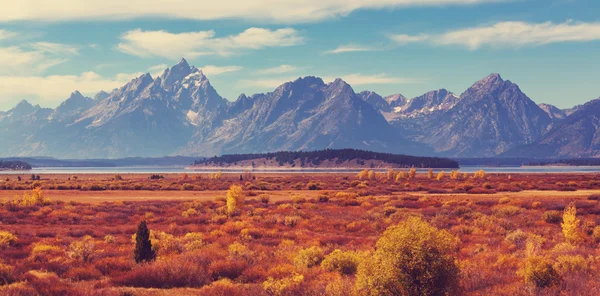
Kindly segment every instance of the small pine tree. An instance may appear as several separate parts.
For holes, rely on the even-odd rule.
[[[134,251],[134,258],[137,264],[138,263],[146,261],[146,262],[154,260],[156,256],[155,252],[152,248],[150,237],[150,232],[147,227],[146,221],[142,221],[138,226],[136,234],[136,243]]]

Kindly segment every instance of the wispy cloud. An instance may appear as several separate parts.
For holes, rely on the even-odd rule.
[[[388,84],[415,84],[422,83],[426,80],[418,78],[403,77],[393,76],[383,73],[375,74],[369,74],[354,73],[350,74],[335,76],[329,76],[323,77],[324,81],[332,81],[336,79],[336,78],[340,78],[345,81],[352,86],[357,85],[365,85]]]
[[[391,35],[390,38],[399,44],[404,45],[410,43],[429,43],[434,45],[455,46],[460,46],[468,48],[470,50],[476,50],[484,46],[495,47],[514,47],[537,46],[554,43],[575,42],[586,42],[600,40],[600,23],[584,23],[569,21],[564,23],[556,24],[551,22],[537,23],[515,22],[500,22],[490,26],[461,29],[440,34],[434,35],[425,34],[415,35],[407,35],[403,34]]]
[[[267,78],[247,79],[243,79],[238,82],[238,87],[245,88],[252,87],[267,90],[272,90],[283,84],[283,83],[296,80],[299,77],[288,76],[284,77]]]
[[[373,47],[365,46],[352,44],[349,44],[345,45],[341,45],[334,49],[323,52],[326,54],[336,54],[354,52],[361,52],[372,51],[377,50]]]
[[[111,90],[117,87],[121,86],[140,74],[141,73],[121,73],[111,77],[103,77],[94,72],[85,72],[78,75],[61,75],[39,76],[27,76],[29,75],[18,76],[8,75],[0,76],[0,99],[7,100],[18,98],[33,98],[38,101],[50,106],[56,105],[63,100],[64,100],[70,91],[77,90],[81,91],[84,95],[92,95],[101,90]]]
[[[429,40],[432,36],[424,34],[416,35],[397,34],[395,35],[391,35],[390,38],[398,44],[403,45],[411,43],[421,42]]]
[[[8,31],[1,29],[0,30],[0,40],[7,39],[13,37],[15,35],[17,35],[13,32]]]
[[[215,37],[215,32],[211,30],[194,32],[172,33],[163,30],[155,31],[144,31],[140,29],[129,31],[121,36],[121,41],[116,48],[125,53],[141,57],[151,57],[156,56],[174,59],[184,57],[193,58],[205,55],[216,55],[227,56],[245,50],[256,50],[269,47],[284,47],[298,45],[304,43],[304,39],[294,28],[284,28],[273,30],[261,28],[250,28],[238,34],[221,37]]]
[[[166,64],[158,64],[160,65],[155,65],[148,68],[148,72],[154,77],[160,76],[169,66]]]
[[[370,74],[352,73],[354,74],[336,75],[328,75],[321,78],[326,82],[331,82],[338,78],[340,78],[352,86],[365,85],[406,84],[416,84],[425,82],[427,79],[392,76],[384,73],[374,74]],[[280,76],[278,77],[274,77],[251,79],[243,79],[238,82],[238,87],[254,87],[262,89],[271,90],[276,88],[286,82],[297,80],[298,76]]]
[[[44,71],[51,67],[58,65],[67,61],[67,59],[50,57],[41,51],[29,51],[16,46],[12,46],[8,47],[0,47],[0,66],[0,75],[5,74],[24,74],[39,73]]]
[[[242,1],[237,0],[201,1],[174,0],[170,1],[158,0],[145,0],[142,5],[139,1],[105,0],[55,0],[50,3],[46,0],[23,0],[3,3],[0,13],[0,21],[61,21],[117,20],[148,17],[152,17],[203,20],[228,19],[246,19],[256,21],[287,23],[319,21],[347,15],[357,10],[366,9],[395,9],[418,6],[472,5],[485,3],[502,2],[507,0],[298,0],[288,1],[266,0]]]
[[[38,51],[54,54],[61,54],[78,55],[79,47],[71,45],[58,43],[46,42],[36,42],[29,45],[33,48]]]
[[[239,71],[243,69],[243,67],[239,66],[223,66],[205,65],[207,66],[199,67],[199,69],[203,71],[203,73],[209,76],[215,76],[226,73],[235,72]]]
[[[278,66],[259,70],[255,73],[260,74],[268,75],[271,74],[280,74],[293,72],[297,70],[298,68],[292,65],[283,64],[283,65]]]

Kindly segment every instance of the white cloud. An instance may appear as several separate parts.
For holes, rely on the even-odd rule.
[[[223,66],[205,65],[207,66],[199,67],[199,69],[203,71],[203,73],[209,76],[215,76],[226,73],[235,72],[239,71],[243,69],[243,67],[239,66]]]
[[[17,98],[34,98],[45,106],[54,106],[66,99],[71,91],[78,90],[84,94],[91,96],[101,90],[109,91],[115,88],[123,85],[142,73],[121,73],[109,78],[102,77],[94,72],[85,72],[79,75],[61,75],[39,76],[0,76],[0,100],[13,100]]]
[[[176,0],[167,1],[161,0],[130,1],[114,0],[58,0],[54,1],[40,0],[22,0],[18,1],[4,1],[0,15],[0,21],[62,21],[77,20],[81,21],[98,20],[116,20],[146,17],[151,18],[175,18],[201,20],[230,19],[246,19],[262,21],[286,23],[318,21],[335,17],[344,16],[356,10],[365,9],[373,9],[400,8],[422,6],[469,5],[498,2],[503,2],[507,0],[291,0],[287,1],[275,0],[264,0],[242,1],[236,0],[202,1]]]
[[[284,65],[282,65],[270,68],[262,69],[255,72],[258,74],[280,74],[292,72],[298,69],[297,68],[296,66],[283,64]]]
[[[33,48],[38,51],[54,54],[62,54],[77,55],[80,53],[78,52],[79,48],[72,45],[56,43],[48,42],[36,42],[29,45]]]
[[[49,68],[64,62],[68,60],[61,58],[50,58],[41,51],[28,51],[16,46],[11,46],[9,47],[0,47],[0,66],[0,75],[5,74],[22,74],[39,73],[44,71]]]
[[[183,57],[192,58],[204,55],[220,55],[225,56],[230,55],[242,50],[255,50],[270,47],[281,47],[292,46],[304,43],[304,40],[294,28],[284,28],[275,30],[271,30],[262,28],[250,28],[237,35],[231,35],[223,37],[215,37],[215,32],[211,30],[194,32],[172,33],[163,30],[155,31],[143,31],[140,29],[129,31],[121,36],[121,41],[116,48],[125,53],[141,57],[149,57],[156,56],[174,59]]]
[[[391,39],[401,44],[416,42],[424,42],[436,45],[455,46],[460,46],[465,47],[471,50],[475,50],[485,46],[496,47],[513,47],[536,46],[554,43],[573,42],[584,42],[600,40],[600,23],[577,23],[569,21],[564,23],[556,24],[550,22],[538,23],[514,22],[502,22],[489,26],[463,29],[452,31],[437,35],[428,35],[424,34],[413,36],[403,34],[390,36]]]
[[[375,48],[366,46],[357,45],[351,44],[347,44],[349,45],[341,45],[334,49],[326,51],[325,54],[335,54],[353,52],[359,52],[372,51],[376,50]]]

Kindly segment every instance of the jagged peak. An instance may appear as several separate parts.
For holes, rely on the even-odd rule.
[[[299,83],[306,84],[313,84],[321,86],[325,84],[321,78],[320,77],[312,76],[306,76],[304,77],[300,77],[293,81],[293,84],[301,84]]]
[[[483,90],[486,91],[491,91],[497,89],[505,89],[512,86],[517,86],[508,80],[503,80],[499,73],[493,73],[474,83],[466,92],[479,91]]]
[[[490,74],[483,79],[487,79],[489,80],[491,79],[503,81],[501,75],[498,73],[492,73]]]
[[[400,94],[393,94],[395,95],[390,95],[384,98],[388,103],[388,104],[390,103],[399,101],[403,102],[407,100],[407,99],[404,95]]]
[[[98,101],[102,100],[106,98],[110,95],[108,92],[101,90],[94,96],[93,100]],[[113,91],[117,90],[118,89],[113,89]]]
[[[339,88],[343,88],[350,87],[351,89],[351,86],[345,81],[341,78],[336,78],[334,81],[328,84],[329,87]]]
[[[34,106],[25,99],[22,99],[13,109],[23,108],[27,107],[28,108],[33,108]]]
[[[182,57],[178,64],[176,65],[180,65],[184,67],[188,67],[189,69],[189,65],[186,59]]]
[[[72,92],[70,96],[70,98],[77,97],[85,97],[77,90],[76,90]]]
[[[153,79],[150,73],[145,73],[138,77],[133,79],[131,82],[149,83],[153,81]]]

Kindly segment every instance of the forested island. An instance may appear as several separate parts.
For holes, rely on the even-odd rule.
[[[459,168],[458,162],[450,159],[434,157],[422,157],[396,154],[382,153],[353,149],[327,149],[315,151],[285,151],[269,153],[255,154],[234,154],[218,156],[194,161],[194,167],[208,167],[223,168],[232,167],[260,169],[261,168],[407,168],[411,167],[422,168]]]
[[[0,160],[0,170],[29,170],[32,168],[31,165],[25,162],[21,161],[6,161]]]

